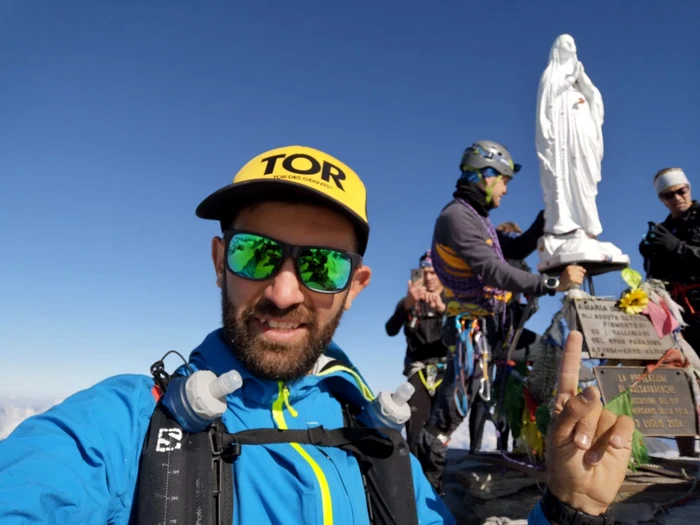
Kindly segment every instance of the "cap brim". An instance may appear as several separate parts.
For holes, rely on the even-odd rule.
[[[368,241],[369,227],[367,223],[353,211],[322,193],[311,188],[294,183],[280,180],[268,181],[253,180],[228,185],[216,191],[203,200],[198,206],[195,213],[199,218],[219,221],[232,219],[241,208],[263,200],[282,200],[291,195],[328,207],[346,216],[354,225],[358,234],[358,251],[360,255],[364,255]]]

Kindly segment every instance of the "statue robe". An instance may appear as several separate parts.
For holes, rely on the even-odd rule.
[[[577,57],[561,62],[555,44],[550,55],[550,61],[541,78],[538,91],[536,142],[537,151],[540,162],[540,176],[545,202],[545,232],[559,235],[581,229],[591,237],[597,237],[602,231],[596,204],[597,186],[601,179],[601,163],[603,155],[602,127],[604,112],[601,94],[583,71],[575,83],[568,75],[573,74]]]

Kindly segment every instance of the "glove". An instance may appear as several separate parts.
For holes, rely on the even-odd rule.
[[[662,225],[657,225],[654,231],[649,233],[647,236],[648,243],[653,246],[672,252],[676,251],[681,243],[681,241]]]

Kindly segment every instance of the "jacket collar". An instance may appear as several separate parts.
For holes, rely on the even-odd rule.
[[[362,404],[374,398],[364,379],[344,352],[332,341],[317,363],[312,373],[298,380],[286,383],[284,386],[288,389],[290,402],[296,402],[319,390],[329,391],[358,404]],[[249,371],[234,354],[232,348],[225,342],[223,329],[220,328],[208,334],[204,340],[190,355],[189,364],[193,370],[210,370],[218,376],[235,368],[243,378],[242,395],[249,400],[268,406],[279,396],[280,382],[258,378]],[[186,373],[186,369],[183,365],[177,372]]]
[[[696,200],[693,200],[690,207],[681,215],[675,218],[672,217],[671,214],[668,214],[665,223],[676,223],[681,224],[690,219],[700,210],[700,202]]]
[[[487,196],[485,191],[478,187],[476,183],[470,182],[463,180],[458,180],[456,190],[453,194],[454,199],[462,199],[469,203],[480,216],[487,218],[491,209],[493,208],[492,204],[487,204],[486,201]]]

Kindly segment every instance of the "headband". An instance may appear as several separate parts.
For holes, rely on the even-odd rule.
[[[680,169],[674,169],[661,175],[654,181],[654,185],[657,195],[659,195],[668,188],[677,185],[686,184],[690,187],[690,183],[684,172]]]
[[[419,262],[421,268],[424,268],[428,267],[429,268],[433,267],[433,265],[431,255],[431,251],[429,250],[422,256],[421,257]]]

